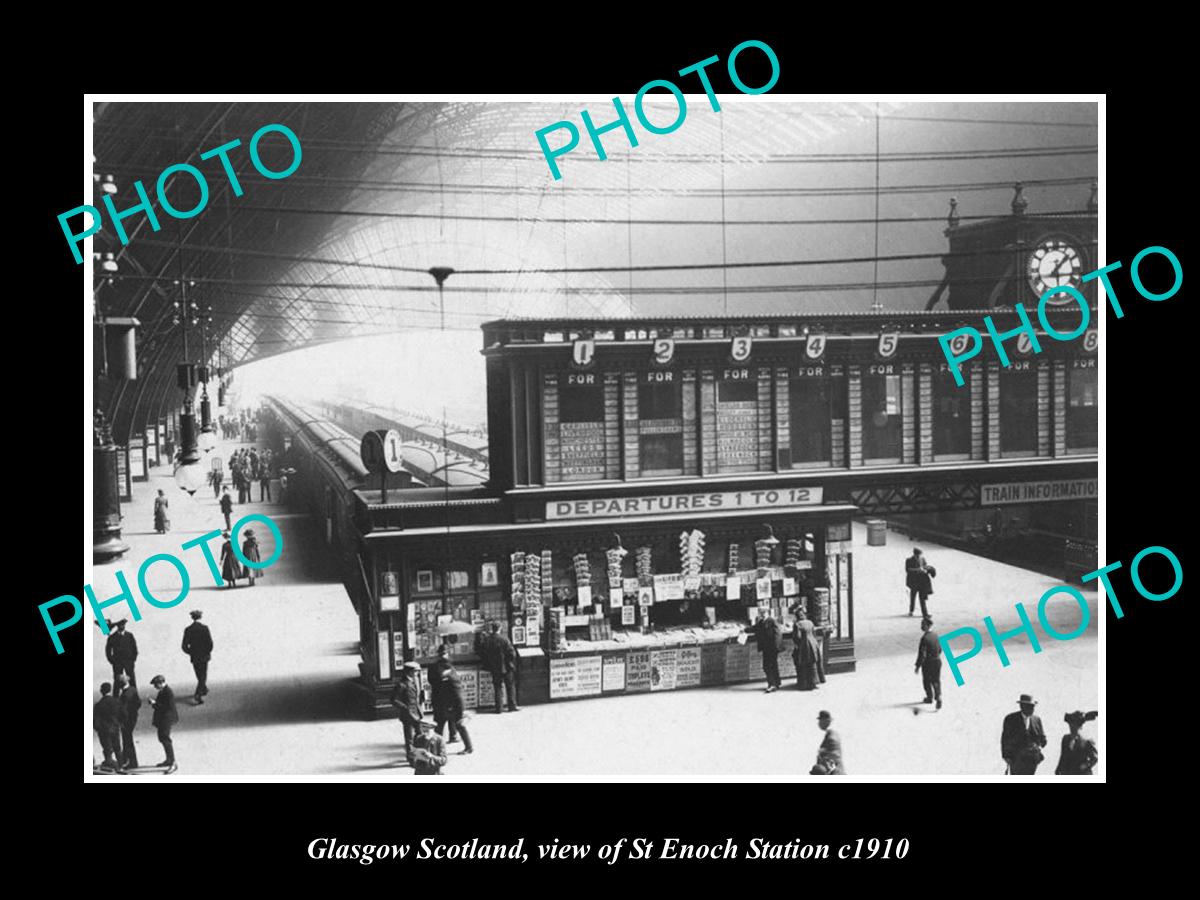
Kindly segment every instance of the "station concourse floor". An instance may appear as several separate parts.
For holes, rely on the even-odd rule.
[[[908,617],[902,563],[914,544],[890,531],[884,547],[868,547],[864,527],[854,525],[856,672],[831,676],[816,692],[798,692],[789,678],[781,691],[765,695],[761,683],[530,705],[515,714],[476,713],[466,721],[476,747],[473,755],[460,755],[461,744],[452,744],[444,775],[694,777],[740,775],[807,775],[823,736],[816,724],[818,710],[829,709],[842,741],[845,767],[851,775],[950,776],[1003,774],[999,747],[1001,724],[1021,693],[1035,696],[1048,741],[1039,775],[1053,774],[1067,711],[1098,709],[1098,614],[1096,590],[1084,590],[1091,618],[1086,632],[1072,641],[1050,640],[1036,623],[1037,600],[1056,582],[1044,575],[922,541],[920,545],[938,573],[929,609],[941,634],[968,625],[983,631],[982,617],[990,614],[1001,633],[1020,625],[1014,605],[1021,600],[1033,620],[1043,652],[1035,655],[1025,635],[1005,643],[1011,665],[1003,668],[991,644],[961,667],[966,684],[958,686],[943,662],[943,710],[922,704],[922,678],[913,672],[921,616]],[[114,573],[124,571],[144,617],[127,625],[138,641],[137,680],[143,704],[137,730],[138,753],[143,766],[162,759],[146,700],[154,674],[163,674],[176,693],[181,717],[173,735],[180,775],[335,775],[376,772],[407,779],[400,726],[394,718],[366,721],[359,715],[355,687],[359,634],[357,616],[326,555],[320,524],[275,502],[234,503],[234,518],[264,512],[280,526],[286,547],[254,588],[217,588],[197,547],[183,553],[181,544],[224,524],[210,487],[189,498],[176,488],[168,466],[158,466],[148,482],[134,483],[133,503],[123,504],[123,537],[132,549],[121,558],[94,568],[92,584],[100,600],[120,593]],[[138,595],[136,576],[140,563],[155,553],[170,553],[186,561],[192,584],[185,602],[168,609],[151,608]],[[201,609],[215,641],[206,703],[193,706],[194,674],[180,643],[192,609]],[[104,657],[104,637],[86,614],[83,622],[93,630],[93,703],[112,672]],[[1049,620],[1064,635],[1078,628],[1080,609],[1067,596],[1049,603]],[[162,562],[148,570],[148,586],[167,601],[178,594],[178,574]],[[163,536],[153,532],[153,498],[161,487],[170,500],[172,530]],[[271,534],[256,523],[263,559],[274,550]],[[123,603],[108,610],[110,620],[128,616]],[[216,451],[227,457],[234,445],[222,443]],[[1083,733],[1096,738],[1095,721]],[[93,733],[95,759],[103,758]]]

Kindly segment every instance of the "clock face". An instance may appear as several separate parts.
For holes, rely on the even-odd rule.
[[[1061,238],[1051,237],[1042,240],[1030,255],[1027,268],[1029,282],[1032,289],[1039,298],[1048,291],[1058,287],[1068,286],[1078,289],[1081,284],[1082,260],[1078,250],[1066,240]],[[1051,304],[1073,302],[1071,296],[1065,293],[1055,295],[1046,301]]]

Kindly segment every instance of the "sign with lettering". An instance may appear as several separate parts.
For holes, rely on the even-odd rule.
[[[602,692],[625,691],[625,682],[626,662],[624,654],[605,654],[603,658],[602,681]]]
[[[898,346],[899,334],[896,332],[885,332],[880,334],[877,346],[877,356],[881,359],[888,359],[895,355]]]
[[[1097,350],[1098,344],[1098,331],[1094,329],[1089,329],[1085,332],[1082,344],[1083,351],[1089,353],[1093,353]]]
[[[677,657],[676,687],[680,688],[697,686],[701,685],[701,651],[699,645],[690,647],[683,647],[678,650]]]
[[[1021,482],[1009,484],[986,484],[981,487],[981,506],[1037,502],[1046,502],[1063,500],[1096,499],[1098,495],[1098,486],[1097,479],[1078,479],[1032,482]]]
[[[821,505],[824,488],[818,487],[769,490],[752,490],[611,498],[547,501],[545,516],[547,520],[585,519],[632,516],[648,516],[716,510],[727,511],[786,508]]]
[[[667,365],[672,361],[675,348],[675,343],[673,338],[658,338],[653,343],[654,362],[659,365]]]
[[[652,673],[651,666],[651,655],[649,651],[630,651],[626,657],[626,692],[642,692],[651,690]]]
[[[810,333],[807,338],[805,346],[805,358],[812,361],[818,360],[822,358],[824,354],[826,346],[826,335],[823,333]]]
[[[678,656],[676,648],[650,651],[651,679],[650,691],[674,690],[676,686]]]
[[[479,704],[478,694],[479,676],[479,669],[471,667],[457,669],[461,685],[464,708],[476,708]]]
[[[495,701],[495,692],[493,680],[489,673],[484,672],[482,677],[478,678],[478,693],[477,708],[490,708],[494,707]]]
[[[601,692],[601,681],[602,661],[600,656],[550,659],[550,698],[555,699],[596,695]]]

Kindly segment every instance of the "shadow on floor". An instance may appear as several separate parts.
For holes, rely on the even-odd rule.
[[[280,724],[350,721],[363,721],[360,690],[352,680],[343,678],[332,679],[279,677],[271,679],[251,679],[224,684],[218,679],[209,680],[210,692],[203,705],[193,706],[191,698],[194,682],[188,679],[173,685],[182,705],[179,731],[216,729],[237,726],[260,726]]]

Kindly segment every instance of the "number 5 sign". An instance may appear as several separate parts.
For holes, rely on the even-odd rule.
[[[886,332],[880,334],[877,347],[877,354],[880,359],[890,359],[895,355],[898,345],[899,334],[896,332]]]

